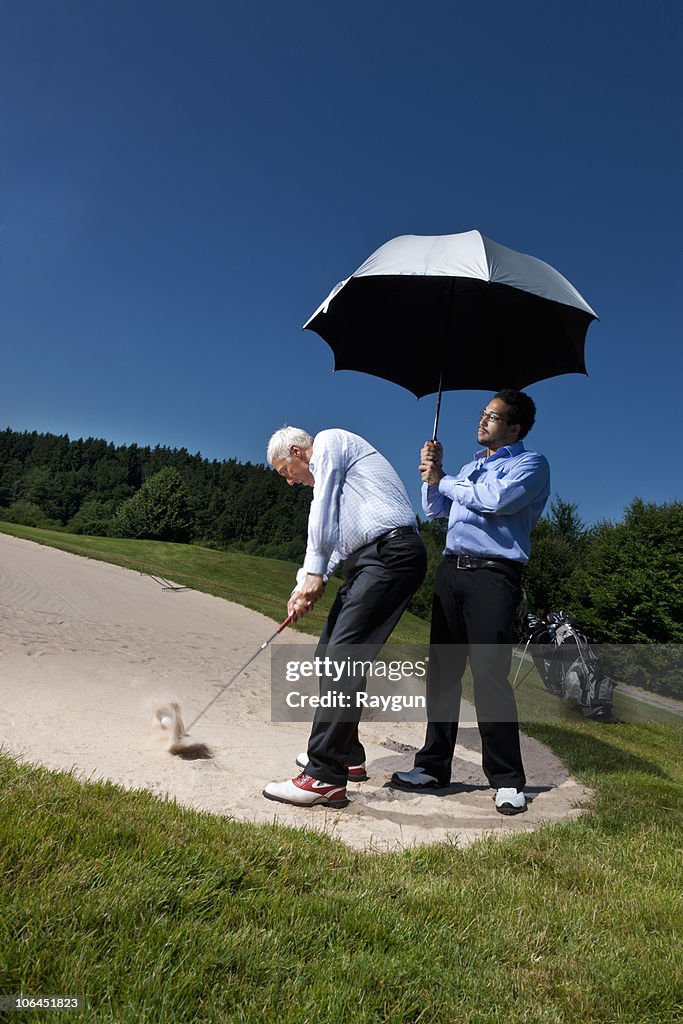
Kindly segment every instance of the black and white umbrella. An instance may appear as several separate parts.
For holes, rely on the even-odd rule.
[[[523,388],[534,382],[565,373],[585,373],[584,348],[587,328],[597,315],[563,275],[543,261],[502,246],[475,231],[439,236],[402,235],[381,246],[348,278],[338,284],[303,327],[317,332],[333,349],[336,369],[351,369],[373,374],[401,385],[419,397],[438,392],[434,432],[436,438],[442,390]]]

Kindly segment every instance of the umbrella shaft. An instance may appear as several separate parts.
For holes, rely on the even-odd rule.
[[[443,372],[442,368],[440,375],[439,387],[436,408],[433,431],[433,440],[437,441],[438,437],[437,435],[439,419],[442,394]]]

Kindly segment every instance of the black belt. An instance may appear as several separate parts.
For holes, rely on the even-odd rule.
[[[407,526],[398,527],[388,531],[385,533],[374,539],[373,543],[375,543],[403,536],[414,534],[418,532],[416,527],[412,525]]]
[[[456,568],[467,569],[489,568],[500,569],[514,569],[521,572],[522,563],[506,559],[490,558],[479,558],[464,554],[447,554],[445,557],[449,560],[456,561]]]

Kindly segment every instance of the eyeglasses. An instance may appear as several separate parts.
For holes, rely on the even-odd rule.
[[[486,410],[482,410],[479,415],[479,422],[485,421],[490,423],[507,422],[507,418],[505,416],[492,412],[487,412]]]

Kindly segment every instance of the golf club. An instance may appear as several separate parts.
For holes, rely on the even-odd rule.
[[[214,756],[207,744],[186,742],[187,735],[200,719],[218,699],[237,679],[249,666],[262,651],[266,649],[273,639],[283,631],[293,620],[290,614],[259,647],[195,717],[187,728],[184,727],[178,704],[171,705],[172,714],[168,715],[163,709],[156,714],[163,728],[172,728],[173,740],[168,752],[187,760],[200,759],[207,759]]]

